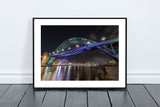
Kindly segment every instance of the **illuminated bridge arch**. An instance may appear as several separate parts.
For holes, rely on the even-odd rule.
[[[97,43],[95,41],[80,37],[75,37],[68,39],[63,42],[56,48],[55,52],[59,52],[66,51],[71,49],[75,49],[76,47],[75,48],[76,45],[81,46],[86,46],[90,44]]]
[[[108,54],[110,56],[116,59],[118,59],[118,54],[117,49],[115,50],[112,45],[113,44],[118,42],[119,40],[119,38],[116,38],[105,41],[95,42],[95,41],[84,38],[78,37],[74,37],[69,39],[68,39],[61,43],[56,49],[54,53],[49,56],[54,57],[63,57],[77,54],[86,52],[87,51],[91,48],[96,47]],[[107,45],[111,45],[109,47],[105,46]]]
[[[107,54],[116,59],[119,59],[118,54],[114,48],[113,48],[112,44],[117,43],[119,40],[119,38],[116,38],[105,41],[96,42],[85,38],[78,37],[74,37],[69,39],[68,39],[63,42],[57,47],[55,51],[59,51],[59,52],[49,55],[49,56],[48,60],[47,65],[52,65],[56,58],[57,57],[61,57],[73,55],[77,54],[82,53],[88,48],[91,48],[96,47],[103,51]],[[45,72],[50,72],[52,67],[50,66],[49,66],[45,68]],[[68,50],[68,47],[73,47],[75,48],[72,48]],[[76,45],[80,45],[79,47],[75,47],[75,44]],[[107,45],[110,45],[110,47],[105,46]],[[43,74],[43,71],[41,71],[41,74]],[[62,50],[63,48],[63,52]]]

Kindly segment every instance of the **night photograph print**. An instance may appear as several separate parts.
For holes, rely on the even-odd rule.
[[[103,26],[95,25],[97,26],[87,25],[80,26],[78,25],[65,26],[57,25],[59,26],[42,25],[41,28],[41,80],[44,81],[71,81],[75,80],[82,81],[88,80],[89,81],[97,81],[118,80],[119,78],[119,55],[119,30],[118,25],[109,25]]]

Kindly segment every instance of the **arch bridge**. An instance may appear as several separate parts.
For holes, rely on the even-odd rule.
[[[101,50],[105,52],[107,54],[113,58],[117,60],[119,59],[118,57],[118,53],[116,49],[113,46],[114,43],[118,43],[119,39],[117,38],[111,39],[111,40],[96,42],[95,41],[84,38],[78,37],[76,37],[68,39],[63,42],[57,47],[55,51],[56,53],[51,54],[49,55],[47,63],[45,64],[46,68],[43,69],[45,70],[41,70],[41,77],[45,71],[46,73],[51,71],[52,67],[47,65],[52,65],[56,58],[57,57],[62,57],[69,56],[82,53],[89,51],[90,49],[96,47]]]
[[[118,54],[116,50],[114,49],[113,44],[118,42],[118,38],[112,39],[107,41],[95,42],[95,41],[84,38],[79,37],[76,37],[68,39],[63,42],[56,48],[55,52],[56,52],[58,53],[54,53],[50,55],[51,57],[55,56],[57,57],[61,57],[73,55],[83,53],[94,47],[96,47],[103,51],[107,54],[115,59],[118,59]],[[106,46],[108,45],[109,47]]]

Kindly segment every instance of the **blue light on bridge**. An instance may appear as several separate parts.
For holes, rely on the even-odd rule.
[[[97,43],[98,42],[93,42],[92,44],[89,42],[86,43],[90,45],[88,45],[80,47],[78,46],[80,45],[76,45],[77,48],[69,51],[58,53],[53,54],[50,56],[57,56],[61,57],[64,56],[68,56],[77,54],[85,52],[86,50],[90,50],[90,48],[95,47],[96,47],[102,50],[108,54],[116,58],[118,58],[118,55],[112,55],[112,53],[109,53],[109,51],[105,49],[103,49],[99,46],[112,43],[118,42],[118,38],[116,38],[111,40],[99,42]]]

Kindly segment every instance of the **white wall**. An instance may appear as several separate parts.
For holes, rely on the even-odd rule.
[[[128,17],[128,42],[127,46],[128,58],[128,83],[160,83],[160,47],[160,16],[159,12],[160,8],[160,0],[78,0],[18,0],[1,0],[0,3],[0,57],[0,83],[32,83],[32,17]]]

